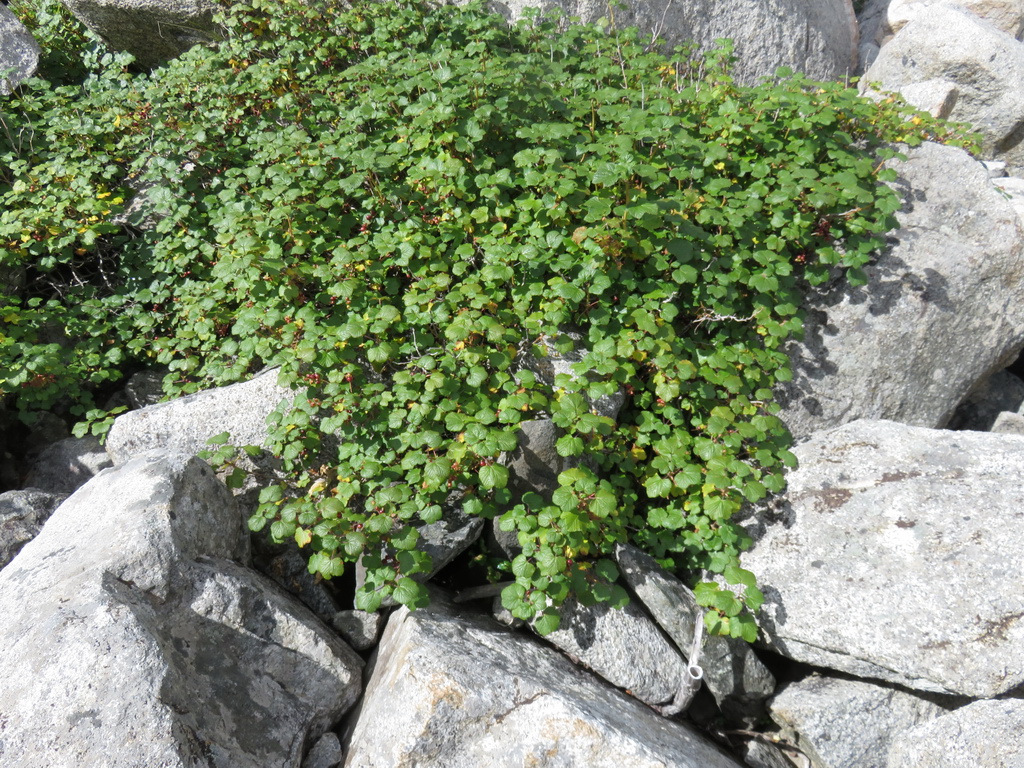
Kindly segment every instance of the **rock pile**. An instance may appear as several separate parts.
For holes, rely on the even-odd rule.
[[[623,546],[615,554],[634,601],[624,612],[570,605],[562,628],[545,640],[495,621],[489,600],[460,601],[436,584],[427,610],[351,611],[339,590],[307,577],[294,551],[252,552],[244,526],[246,495],[232,495],[195,453],[220,431],[257,446],[264,438],[264,418],[288,394],[270,370],[249,382],[131,411],[117,419],[104,449],[91,440],[64,440],[38,452],[22,488],[0,496],[0,764],[7,766],[352,766],[725,766],[844,768],[989,768],[1024,765],[1024,596],[1024,494],[1015,484],[1024,462],[1024,385],[1011,366],[1024,344],[1024,235],[1021,210],[1024,159],[1024,5],[1015,0],[870,0],[856,23],[851,0],[743,0],[728,5],[702,0],[657,4],[644,0],[619,13],[651,32],[708,46],[717,36],[735,39],[741,79],[754,80],[784,64],[824,79],[854,74],[858,52],[867,77],[930,111],[975,123],[984,134],[985,164],[953,148],[924,144],[893,164],[904,204],[897,229],[860,288],[828,285],[808,300],[806,334],[789,348],[796,376],[778,391],[800,460],[785,492],[747,513],[754,544],[743,560],[765,588],[759,647],[711,637],[692,645],[701,614],[689,589],[640,552]],[[68,2],[76,16],[149,67],[211,34],[208,5]],[[536,422],[507,461],[520,488],[546,488],[557,473],[552,431]],[[1,95],[32,73],[38,48],[5,7],[0,10]],[[444,563],[490,530],[448,519],[434,531],[435,562]],[[696,661],[706,689],[679,715]],[[567,10],[591,19],[606,13],[605,4],[566,3]]]

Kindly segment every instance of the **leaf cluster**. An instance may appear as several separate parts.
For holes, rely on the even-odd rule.
[[[558,605],[572,594],[585,603],[624,601],[610,554],[617,542],[633,542],[681,573],[717,572],[743,587],[734,592],[704,585],[698,593],[718,631],[750,637],[759,593],[737,558],[749,541],[733,517],[741,507],[783,487],[783,469],[795,462],[771,390],[790,375],[782,344],[800,331],[802,289],[842,275],[854,281],[881,245],[900,203],[882,166],[894,140],[957,139],[959,129],[916,117],[893,102],[869,103],[841,85],[814,83],[786,71],[756,87],[737,86],[728,75],[728,49],[698,58],[679,48],[669,56],[646,45],[634,30],[610,32],[535,16],[512,29],[477,6],[432,8],[416,3],[356,5],[247,0],[222,19],[229,36],[218,50],[196,49],[147,76],[131,74],[124,60],[102,55],[81,85],[52,89],[43,81],[27,84],[3,109],[0,266],[28,276],[2,295],[7,324],[0,340],[1,386],[22,411],[51,406],[75,379],[97,384],[119,376],[126,363],[165,366],[172,395],[240,380],[271,364],[297,397],[271,417],[269,448],[282,462],[288,478],[264,488],[249,527],[310,549],[310,570],[330,578],[361,557],[369,575],[357,605],[373,611],[386,596],[417,606],[425,597],[416,576],[431,569],[418,532],[453,508],[492,520],[519,541],[503,603],[513,614],[554,630]],[[511,493],[505,457],[518,446],[520,424],[550,418],[561,431],[556,450],[574,461],[551,496]],[[582,338],[583,358],[552,381],[534,373],[530,361],[572,350]],[[611,415],[595,405],[616,392],[627,395],[622,410]],[[143,212],[125,210],[134,194]],[[75,408],[88,411],[88,388]]]

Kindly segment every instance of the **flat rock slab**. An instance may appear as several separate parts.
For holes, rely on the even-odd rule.
[[[739,768],[739,764],[685,724],[666,720],[642,704],[604,685],[557,653],[526,636],[511,632],[486,617],[460,615],[434,592],[431,606],[412,612],[403,607],[390,617],[358,717],[349,735],[345,766],[356,768],[478,768],[482,766],[506,766],[618,768]]]
[[[546,641],[563,651],[571,658],[616,686],[631,691],[634,696],[652,706],[668,704],[673,701],[686,673],[687,660],[668,640],[656,624],[632,601],[619,610],[604,602],[586,607],[571,597],[560,606],[561,622],[559,628],[545,637]]]
[[[299,768],[304,748],[338,720],[360,694],[362,661],[303,607],[269,581],[232,560],[247,558],[248,538],[239,524],[234,500],[205,463],[188,457],[148,454],[97,476],[57,509],[37,535],[0,574],[0,764],[7,768],[47,766],[100,766],[116,768]]]
[[[786,685],[771,702],[770,713],[789,741],[794,741],[815,765],[831,768],[886,768],[886,759],[891,743],[903,732],[944,715],[947,711],[932,701],[897,689],[869,682],[812,674],[806,678]]]
[[[1017,699],[975,702],[944,716],[903,733],[893,743],[888,756],[888,768],[1024,768],[1024,701]]]
[[[794,449],[801,465],[789,475],[788,488],[771,509],[762,511],[750,525],[755,544],[743,557],[744,566],[756,574],[767,598],[759,617],[764,634],[773,648],[793,659],[862,676],[894,682],[915,689],[990,698],[1024,683],[1024,594],[1019,586],[1024,567],[1024,487],[1014,481],[1024,463],[1024,436],[988,433],[937,431],[878,421],[859,421],[815,436]]]
[[[229,431],[232,444],[262,446],[267,436],[266,417],[284,400],[291,400],[295,393],[277,385],[278,370],[274,369],[263,373],[246,382],[209,390],[126,413],[116,418],[108,434],[105,446],[115,464],[119,464],[143,452],[157,448],[168,452],[194,454],[210,448],[209,438]]]

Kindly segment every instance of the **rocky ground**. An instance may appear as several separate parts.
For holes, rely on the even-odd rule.
[[[808,331],[789,350],[796,376],[777,392],[801,462],[784,493],[748,513],[754,545],[744,559],[766,592],[757,647],[710,636],[693,644],[700,613],[689,589],[638,551],[622,546],[616,556],[634,601],[623,611],[569,605],[564,627],[544,640],[508,621],[491,597],[464,594],[464,576],[497,537],[487,526],[452,514],[425,532],[439,563],[429,608],[368,614],[351,609],[352,580],[318,584],[307,575],[298,551],[251,541],[245,527],[252,491],[232,494],[195,452],[224,430],[241,444],[262,442],[264,417],[285,396],[272,370],[242,384],[154,405],[153,377],[141,374],[118,396],[134,408],[117,419],[105,444],[70,437],[58,419],[6,438],[0,505],[0,761],[5,766],[468,766],[602,766],[907,768],[1024,766],[1024,493],[1016,483],[1024,465],[1024,383],[1017,358],[1024,343],[1024,155],[1024,3],[1019,0],[870,0],[856,20],[850,0],[736,0],[725,10],[709,0],[637,5],[622,13],[646,28],[677,39],[735,38],[742,78],[755,79],[784,64],[824,79],[866,72],[864,82],[899,91],[922,109],[975,124],[985,139],[982,160],[953,148],[925,144],[894,164],[904,204],[897,229],[860,288],[829,284],[808,299]],[[178,8],[153,2],[118,9],[76,1],[74,11],[103,35],[129,49]],[[540,485],[553,470],[552,431],[539,424],[508,463],[521,483]],[[5,7],[0,7],[0,70],[14,68],[11,83],[31,72],[38,49]],[[569,11],[594,17],[606,6],[571,5]],[[165,44],[190,45],[194,37],[162,37]]]

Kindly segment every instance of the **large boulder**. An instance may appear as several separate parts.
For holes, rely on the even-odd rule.
[[[887,20],[886,31],[893,35],[913,19],[931,12],[932,8],[938,5],[947,6],[959,6],[967,10],[1017,39],[1024,33],[1024,2],[1020,0],[893,0],[888,5],[886,16]]]
[[[412,612],[402,607],[389,620],[362,703],[349,729],[345,766],[352,768],[391,768],[414,765],[423,768],[476,768],[484,766],[631,768],[740,768],[738,764],[686,724],[664,719],[640,702],[604,685],[553,650],[525,636],[508,631],[486,617],[460,615],[436,592],[429,607]]]
[[[888,43],[908,22],[920,15],[927,15],[935,5],[958,6],[985,20],[1018,40],[1024,35],[1024,0],[868,0],[858,14],[862,71],[868,68],[882,47]],[[911,103],[922,105],[908,96]]]
[[[40,48],[31,34],[5,5],[0,5],[0,96],[8,96],[19,83],[33,75],[37,68],[40,52]],[[12,278],[0,275],[0,286]]]
[[[653,38],[661,37],[671,44],[693,42],[702,50],[715,47],[717,39],[726,38],[733,40],[738,61],[733,74],[742,82],[752,83],[774,74],[777,68],[786,66],[817,79],[833,79],[852,74],[856,65],[857,25],[851,0],[735,0],[725,3],[714,0],[690,0],[683,2],[668,0],[630,0],[625,7],[611,11],[612,22],[621,27],[634,25]],[[591,22],[609,16],[609,4],[603,0],[562,0],[542,4],[548,6],[559,5],[568,14]],[[504,0],[492,4],[513,17],[520,17],[525,8],[538,6],[537,0]]]
[[[1020,575],[1024,570],[1024,488],[1012,481],[1024,461],[1024,436],[931,430],[878,421],[860,421],[817,435],[794,449],[801,466],[789,474],[787,490],[749,524],[755,544],[742,558],[745,567],[757,574],[767,599],[758,616],[768,644],[784,655],[803,662],[921,690],[983,698],[997,696],[1024,683],[1024,594],[1020,589]]]
[[[925,427],[942,427],[975,384],[1013,361],[1024,343],[1024,302],[1019,301],[1024,281],[1024,235],[1016,210],[992,184],[984,167],[960,149],[928,143],[906,151],[907,160],[891,163],[899,175],[896,188],[906,202],[898,215],[901,227],[891,236],[891,245],[866,271],[869,283],[857,288],[840,282],[808,297],[804,338],[788,345],[794,380],[779,386],[776,393],[783,406],[781,416],[797,438],[860,418],[892,420]]]
[[[213,16],[220,6],[211,0],[61,0],[64,4],[82,23],[99,36],[114,50],[130,52],[141,67],[152,68],[178,56],[197,44],[208,44],[221,38],[222,30],[213,22]]]
[[[902,91],[908,86],[933,81],[943,81],[955,84],[957,95],[950,119],[969,122],[983,137],[983,149],[987,156],[997,156],[1017,166],[1024,160],[1024,147],[1019,146],[1024,133],[1024,94],[1019,86],[1024,79],[1024,47],[1011,35],[959,6],[936,3],[914,15],[880,51],[862,78],[862,88],[878,83],[883,90]]]
[[[3,714],[0,762],[6,768],[91,765],[248,768],[299,767],[304,748],[335,723],[359,696],[362,661],[303,607],[264,578],[233,561],[247,559],[248,538],[239,524],[234,500],[205,463],[188,457],[150,454],[99,475],[66,501],[0,575],[0,710]]]

